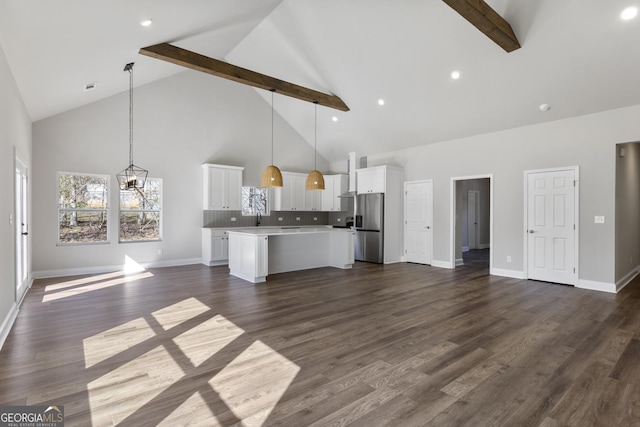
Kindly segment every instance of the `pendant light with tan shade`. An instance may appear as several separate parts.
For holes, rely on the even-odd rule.
[[[314,170],[310,172],[307,177],[305,186],[306,190],[325,190],[325,185],[324,178],[321,172],[317,170],[317,116],[317,100],[314,104],[315,111],[314,109]]]
[[[274,95],[275,89],[271,89],[272,96],[271,103],[272,114],[271,117],[271,165],[267,166],[264,171],[262,175],[261,182],[262,187],[283,187],[283,180],[281,172],[278,167],[273,164],[274,140]]]

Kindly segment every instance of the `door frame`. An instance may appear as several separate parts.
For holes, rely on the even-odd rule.
[[[480,179],[489,179],[490,192],[489,197],[490,210],[489,217],[489,245],[490,249],[489,256],[489,275],[493,274],[494,235],[494,175],[491,173],[486,174],[456,177],[451,177],[450,181],[450,261],[450,269],[456,269],[455,256],[455,241],[456,233],[455,229],[456,223],[456,182],[460,181]]]
[[[33,279],[31,272],[31,239],[27,236],[26,267],[26,276],[27,274],[26,284],[18,283],[21,279],[19,273],[18,261],[23,257],[17,253],[21,248],[18,241],[18,227],[21,227],[20,218],[18,218],[19,208],[17,204],[18,200],[16,176],[16,171],[19,163],[26,169],[27,181],[26,203],[27,207],[26,218],[27,216],[27,227],[30,228],[31,215],[30,210],[31,205],[30,200],[30,167],[29,163],[25,161],[25,158],[18,149],[14,146],[13,179],[13,229],[14,237],[13,241],[14,245],[14,286],[15,303],[19,305],[29,289],[32,285]]]
[[[579,276],[579,211],[579,191],[580,187],[579,170],[579,166],[575,166],[561,167],[539,169],[525,170],[523,175],[524,199],[523,224],[523,267],[524,279],[529,279],[528,250],[528,201],[529,197],[528,190],[528,175],[536,173],[554,172],[565,171],[574,171],[574,223],[576,228],[574,235],[574,261],[575,273],[573,286],[578,286]]]
[[[426,179],[428,180],[405,181],[403,185],[404,195],[404,226],[403,230],[404,252],[406,255],[406,239],[404,239],[407,231],[407,211],[406,206],[407,202],[406,198],[407,194],[407,184],[431,184],[431,190],[429,194],[429,203],[428,210],[429,216],[431,223],[430,228],[431,226],[430,232],[431,231],[428,244],[429,246],[430,256],[429,265],[433,265],[433,238],[434,230],[433,223],[434,225],[433,212],[433,179]],[[403,261],[405,261],[404,256],[403,254]]]

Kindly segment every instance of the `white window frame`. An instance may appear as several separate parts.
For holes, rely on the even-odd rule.
[[[110,207],[110,191],[111,183],[109,175],[91,173],[69,172],[58,171],[56,177],[56,182],[57,224],[57,241],[56,245],[59,246],[96,245],[110,244],[109,237]],[[60,205],[60,177],[65,175],[80,176],[87,176],[94,177],[106,180],[106,187],[105,191],[106,195],[106,208],[62,208]],[[62,242],[60,239],[60,220],[61,214],[67,212],[105,212],[107,220],[106,223],[106,239],[102,241],[92,242]]]
[[[150,242],[159,242],[163,240],[163,200],[164,196],[163,191],[163,182],[162,178],[156,178],[148,177],[145,183],[151,181],[159,181],[159,209],[122,209],[120,202],[121,192],[137,191],[135,190],[123,190],[119,188],[118,199],[118,242],[124,244]],[[121,219],[123,213],[157,213],[159,220],[159,237],[156,239],[134,240],[122,240],[121,229]]]

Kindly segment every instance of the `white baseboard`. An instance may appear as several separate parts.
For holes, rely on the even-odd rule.
[[[468,252],[470,250],[468,246],[463,246],[461,250],[463,252]]]
[[[464,265],[463,259],[461,258],[455,260],[455,267]]]
[[[522,271],[493,268],[490,274],[493,275],[512,278],[519,279],[525,279],[524,272]]]
[[[126,265],[122,264],[123,265],[111,265],[87,267],[74,268],[51,270],[33,271],[33,277],[37,279],[44,278],[50,278],[68,276],[99,274],[121,271],[124,271]],[[144,263],[140,263],[141,267],[148,268],[165,267],[198,264],[202,262],[201,258],[191,258],[189,259],[182,259],[159,261]]]
[[[432,259],[431,264],[431,266],[441,268],[452,269],[453,267],[450,261],[443,261]]]
[[[9,312],[3,321],[2,325],[0,327],[0,348],[1,350],[7,337],[16,319],[18,312],[18,306],[14,303],[11,308]]]
[[[490,248],[490,244],[488,243],[482,243],[484,244],[479,244],[477,249],[486,249]]]
[[[639,274],[640,274],[640,265],[635,267],[635,268],[622,278],[616,282],[616,291],[618,292],[621,290],[629,283]]]
[[[602,282],[579,279],[576,288],[606,292],[611,293],[616,293],[616,284],[612,283]]]

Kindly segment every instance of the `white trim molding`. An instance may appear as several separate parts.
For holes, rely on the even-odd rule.
[[[459,258],[455,260],[455,267],[464,265],[464,263],[463,258]]]
[[[431,266],[441,268],[451,269],[454,268],[454,267],[450,261],[444,261],[432,259],[432,261]]]
[[[628,284],[639,274],[640,274],[640,265],[638,266],[637,266],[631,271],[626,275],[620,279],[616,282],[616,292],[619,292],[621,290]]]
[[[11,329],[17,317],[18,311],[18,306],[14,303],[11,308],[9,312],[5,318],[0,328],[0,350],[3,346],[5,341],[8,336]]]
[[[511,270],[494,268],[491,272],[492,275],[511,278],[520,279],[524,279],[525,275],[523,271]]]
[[[582,289],[600,291],[610,293],[616,293],[616,284],[612,283],[602,282],[579,279],[576,288],[580,288]]]
[[[51,270],[34,271],[33,274],[35,279],[82,275],[101,274],[127,270],[128,266],[123,264],[121,265],[111,265],[88,267],[74,268]],[[197,264],[202,264],[202,258],[191,258],[189,259],[181,259],[141,263],[140,266],[144,268],[152,268],[178,266]]]

